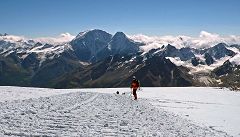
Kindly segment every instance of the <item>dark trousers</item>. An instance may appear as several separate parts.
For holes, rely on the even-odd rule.
[[[134,99],[137,100],[137,92],[136,94],[137,89],[133,89],[133,91]]]

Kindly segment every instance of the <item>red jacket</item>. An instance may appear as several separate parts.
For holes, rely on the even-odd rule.
[[[131,88],[136,89],[138,89],[140,85],[138,81],[139,80],[133,80],[131,84]]]

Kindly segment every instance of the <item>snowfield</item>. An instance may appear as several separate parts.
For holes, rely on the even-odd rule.
[[[232,92],[225,89],[203,88],[144,88],[138,93],[139,97],[138,101],[132,100],[130,94],[130,88],[104,89],[53,89],[33,88],[11,87],[0,87],[0,136],[91,136],[162,136],[166,137],[177,136],[210,136],[240,136],[240,130],[237,125],[240,121],[239,115],[240,113],[240,96],[239,92]],[[119,91],[120,95],[114,94]]]

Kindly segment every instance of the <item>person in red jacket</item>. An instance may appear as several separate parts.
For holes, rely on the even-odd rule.
[[[137,92],[136,94],[137,89],[140,89],[140,82],[135,78],[137,77],[133,76],[133,81],[132,79],[131,86],[130,86],[133,96],[134,96],[134,100],[137,100]]]

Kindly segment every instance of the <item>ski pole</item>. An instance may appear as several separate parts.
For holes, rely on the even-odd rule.
[[[130,98],[132,98],[132,89],[130,87]]]

